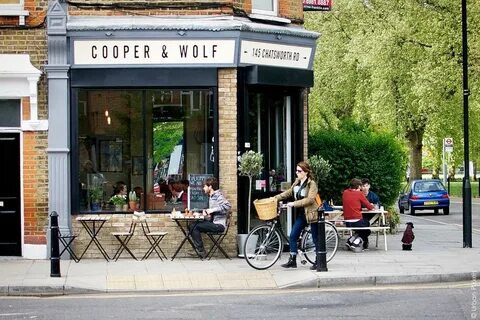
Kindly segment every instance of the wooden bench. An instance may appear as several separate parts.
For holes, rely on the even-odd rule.
[[[356,230],[371,230],[372,232],[376,232],[376,247],[378,247],[378,243],[379,233],[383,231],[384,239],[384,247],[386,252],[387,250],[387,231],[391,228],[387,226],[380,226],[360,227],[352,227],[340,226],[336,226],[338,232],[339,231],[349,231],[350,236],[353,235],[353,231]]]

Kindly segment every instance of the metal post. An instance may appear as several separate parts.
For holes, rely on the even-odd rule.
[[[462,0],[461,10],[462,8],[462,44],[463,62],[462,60],[463,68],[463,102],[464,124],[464,173],[465,173],[463,181],[463,248],[472,248],[472,209],[471,190],[469,166],[469,114],[468,99],[469,95],[468,78],[468,54],[467,31],[467,0]]]
[[[325,224],[325,212],[323,206],[320,206],[318,209],[319,220],[317,224],[318,228],[317,241],[317,247],[318,249],[316,255],[317,268],[316,271],[319,272],[324,271],[328,271],[326,257],[326,247]]]
[[[58,215],[56,211],[53,211],[50,216],[51,220],[50,230],[51,240],[51,253],[50,257],[51,265],[51,272],[50,277],[61,277],[60,270],[59,244],[59,241],[58,237],[59,233],[58,220]]]

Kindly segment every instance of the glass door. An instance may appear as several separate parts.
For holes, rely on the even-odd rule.
[[[294,166],[293,147],[295,143],[303,143],[303,140],[294,142],[295,134],[294,112],[301,112],[301,109],[292,105],[292,101],[297,101],[295,93],[287,92],[280,95],[278,91],[260,90],[254,90],[249,93],[248,99],[249,109],[248,115],[249,127],[248,136],[251,150],[262,153],[264,157],[264,162],[262,174],[253,181],[252,190],[252,199],[259,199],[275,195],[288,188],[292,184]],[[250,221],[251,228],[260,222],[257,218],[255,208],[252,206]],[[288,231],[291,224],[291,214],[287,214],[287,220],[284,221]]]

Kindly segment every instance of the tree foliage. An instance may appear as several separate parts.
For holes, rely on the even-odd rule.
[[[327,200],[332,199],[337,203],[341,202],[341,196],[344,189],[348,187],[349,181],[353,178],[368,178],[371,182],[373,191],[379,195],[383,204],[387,206],[392,205],[397,197],[404,172],[402,168],[405,160],[405,153],[401,144],[391,135],[369,131],[358,131],[356,126],[350,126],[341,130],[318,130],[310,132],[309,141],[309,150],[311,157],[320,156],[330,164],[329,174],[319,182],[319,191],[322,198]]]
[[[336,0],[332,11],[327,13],[305,12],[305,28],[321,33],[315,61],[315,85],[311,92],[310,103],[310,129],[337,128],[344,119],[352,117],[378,130],[392,132],[399,138],[408,140],[415,167],[420,171],[422,146],[426,146],[435,159],[440,160],[443,137],[453,137],[456,142],[453,159],[463,159],[463,113],[461,13],[461,1],[433,0]],[[479,87],[480,49],[480,1],[468,1],[469,54],[470,84],[471,91],[470,102],[470,136],[478,136],[480,132],[480,106],[478,96]],[[479,151],[479,139],[471,139],[471,149],[474,155]]]

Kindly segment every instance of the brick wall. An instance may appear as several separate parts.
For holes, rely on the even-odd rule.
[[[23,186],[24,196],[23,200],[24,206],[24,240],[26,244],[46,244],[46,233],[48,222],[48,164],[46,151],[47,131],[41,131],[39,132],[24,132],[23,137]]]
[[[23,188],[24,196],[23,200],[24,210],[24,243],[29,244],[46,244],[46,230],[48,223],[48,159],[46,151],[48,135],[46,131],[38,132],[23,132]],[[0,54],[29,54],[32,65],[43,72],[47,57],[46,35],[44,29],[28,28],[19,29],[15,28],[0,30]],[[43,73],[38,84],[38,119],[47,119],[48,115],[46,99],[46,77]],[[26,120],[30,119],[30,103],[29,98],[22,98],[22,119]]]
[[[218,79],[219,135],[219,175],[220,187],[229,201],[231,202],[233,213],[230,231],[223,242],[228,243],[228,252],[236,254],[237,212],[237,163],[236,159],[237,155],[237,69],[231,68],[229,69],[219,69],[218,75]]]

